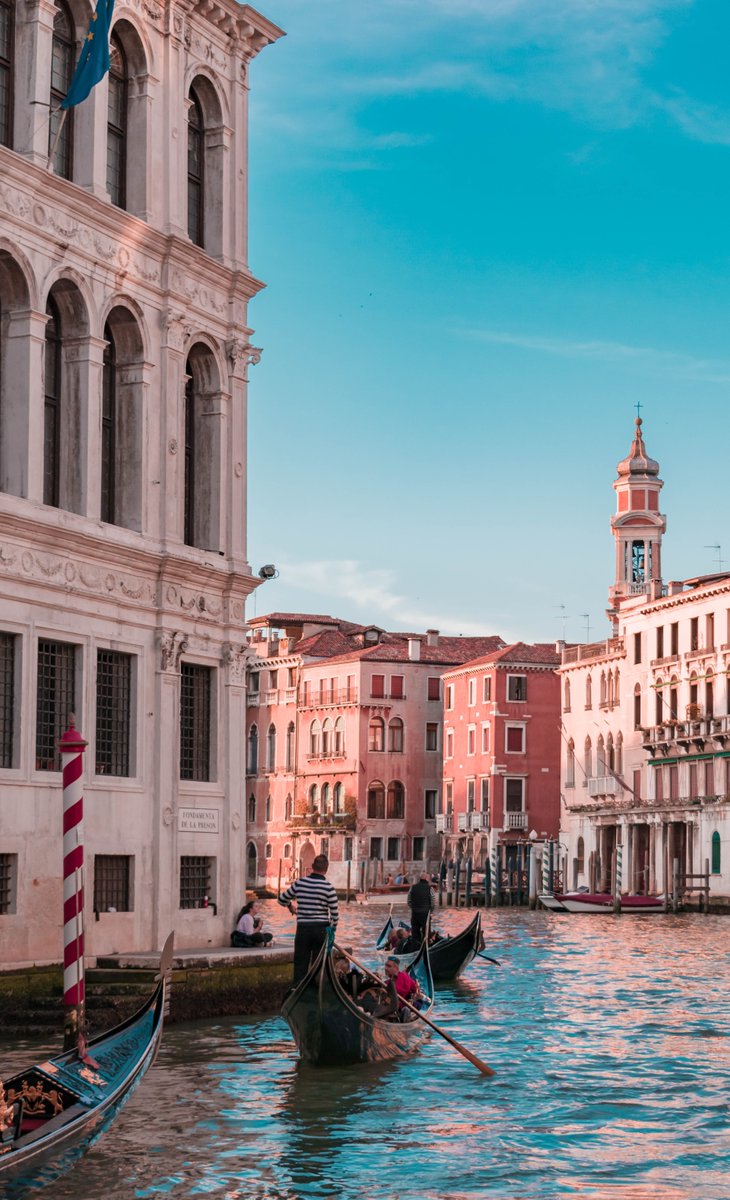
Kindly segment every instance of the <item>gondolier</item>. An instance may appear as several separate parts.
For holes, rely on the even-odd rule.
[[[433,896],[428,873],[423,872],[418,882],[412,885],[408,893],[407,902],[411,912],[411,936],[416,947],[420,946],[424,936],[428,918],[433,907]]]
[[[316,955],[325,941],[328,927],[335,931],[339,917],[338,899],[334,887],[325,877],[330,863],[326,855],[318,855],[313,862],[311,875],[297,880],[278,897],[279,903],[296,913],[297,925],[294,946],[294,987],[307,974],[312,957]]]

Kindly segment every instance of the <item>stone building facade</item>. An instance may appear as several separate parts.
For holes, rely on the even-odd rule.
[[[0,935],[5,963],[59,959],[61,930],[61,777],[56,743],[72,712],[89,745],[85,757],[86,916],[87,954],[150,948],[175,927],[179,946],[225,941],[244,880],[245,599],[257,584],[246,557],[246,370],[260,355],[249,339],[248,304],[262,286],[249,270],[247,243],[247,112],[250,63],[281,31],[253,9],[229,0],[118,0],[111,35],[111,71],[62,124],[57,106],[67,89],[92,10],[85,0],[1,1],[0,6],[0,783]]]
[[[618,859],[621,890],[637,894],[659,894],[671,888],[675,861],[681,887],[697,888],[699,875],[709,866],[711,897],[730,897],[730,577],[725,572],[664,584],[660,572],[660,552],[666,521],[659,513],[659,465],[647,455],[639,418],[629,455],[617,466],[617,511],[611,523],[616,545],[616,575],[609,591],[610,636],[601,642],[564,648],[560,670],[562,694],[562,836],[565,885],[600,890],[612,888]]]

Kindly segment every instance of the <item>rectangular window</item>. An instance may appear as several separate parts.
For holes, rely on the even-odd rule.
[[[347,675],[347,700],[351,701],[356,699],[355,676],[353,675]]]
[[[374,674],[371,678],[371,696],[375,698],[383,698],[385,693],[385,676],[381,674]]]
[[[60,737],[67,727],[69,715],[75,711],[75,669],[76,647],[70,644],[40,639],[38,643],[36,745],[36,769],[41,770],[60,770],[60,756],[57,748]]]
[[[425,857],[425,838],[422,836],[414,836],[412,845],[413,851],[412,857],[414,861],[423,861]]]
[[[476,679],[471,677],[468,681],[468,706],[473,708],[476,704]]]
[[[469,726],[467,730],[467,756],[473,756],[476,752],[476,726]]]
[[[659,767],[660,768],[655,768],[654,775],[655,799],[658,801],[662,801],[664,797],[663,778],[663,768]]]
[[[17,854],[1,853],[0,858],[0,914],[8,915],[16,912],[17,898]]]
[[[673,658],[679,655],[679,626],[677,622],[670,624],[670,636],[671,642],[670,649],[670,653]]]
[[[492,680],[491,676],[485,675],[483,678],[482,695],[483,702],[487,702],[491,701],[491,690]]]
[[[714,796],[715,794],[714,760],[709,760],[704,763],[705,768],[704,791],[705,796]]]
[[[524,675],[509,675],[507,681],[507,700],[513,702],[522,702],[527,700],[527,677]]]
[[[426,789],[424,797],[424,817],[427,821],[435,819],[437,811],[437,803],[438,793],[436,789]]]
[[[131,893],[131,870],[132,858],[124,855],[94,855],[94,909],[95,913],[110,912],[132,912]]]
[[[258,696],[260,688],[260,671],[252,671],[249,676],[249,692]]]
[[[404,698],[404,676],[400,675],[393,675],[390,680],[390,694],[392,699],[400,699]]]
[[[659,660],[664,657],[664,629],[662,625],[656,628],[656,656]]]
[[[398,861],[400,857],[400,838],[396,837],[387,837],[387,861]]]
[[[10,147],[12,143],[12,115],[14,40],[14,5],[3,1],[0,5],[0,144]]]
[[[206,907],[208,902],[212,897],[212,884],[215,859],[202,856],[183,856],[180,860],[180,909],[186,909]]]
[[[130,776],[131,709],[132,656],[109,650],[98,650],[97,655],[95,773],[124,777]]]
[[[679,793],[679,780],[678,765],[671,765],[669,768],[669,797],[672,801],[678,799]]]
[[[352,862],[353,858],[353,837],[346,837],[344,840],[344,860],[347,862]]]
[[[15,670],[16,636],[4,632],[0,636],[0,768],[12,768],[14,764],[14,745],[15,723],[14,715],[15,703]]]
[[[445,758],[453,758],[454,750],[454,733],[452,729],[446,731],[446,751]]]
[[[483,724],[482,728],[481,747],[482,753],[488,753],[490,749],[490,728],[489,724]]]
[[[275,690],[278,686],[278,670],[274,669],[269,669],[269,686],[270,690]]]
[[[508,725],[506,728],[506,743],[505,748],[507,752],[514,753],[525,753],[525,728],[521,726]]]
[[[329,855],[329,838],[324,837],[320,839],[320,848],[319,853],[327,858]]]
[[[382,859],[382,837],[370,837],[370,854],[369,856],[371,860],[378,860]]]
[[[714,649],[715,643],[715,629],[714,614],[710,613],[706,615],[705,622],[705,648],[709,650]]]
[[[433,700],[438,701],[441,697],[440,685],[441,681],[439,677],[429,677],[427,684],[428,689],[427,694],[428,700]]]
[[[452,684],[448,684],[446,688],[446,707],[448,710],[452,710],[454,706],[454,688]]]
[[[480,800],[481,812],[489,812],[489,795],[490,781],[488,777],[483,777],[480,782],[480,789],[481,795]]]
[[[475,803],[476,781],[470,778],[467,782],[467,812],[471,813],[475,811]]]
[[[426,729],[425,749],[428,751],[438,751],[438,736],[439,726],[438,722],[426,722]]]
[[[292,667],[287,668],[287,685],[290,689],[296,686],[296,668]]]
[[[184,662],[180,666],[180,778],[186,780],[209,781],[211,777],[211,718],[212,668]]]
[[[695,617],[690,619],[690,650],[695,652],[699,647],[699,617]]]
[[[303,702],[304,706],[311,707],[312,701],[312,690],[311,681],[308,680],[303,683]]]
[[[635,633],[633,641],[634,651],[634,663],[637,664],[641,663],[642,659],[642,637],[641,633]]]
[[[447,782],[445,786],[445,790],[446,812],[452,812],[453,808],[453,782]]]
[[[524,780],[520,779],[511,779],[509,778],[505,780],[505,811],[512,812],[522,811],[523,807],[524,784]]]

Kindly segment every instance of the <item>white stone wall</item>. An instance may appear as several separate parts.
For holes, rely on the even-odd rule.
[[[130,64],[127,210],[112,207],[106,189],[106,79],[73,111],[74,171],[69,181],[48,170],[48,93],[54,4],[40,0],[17,12],[13,145],[0,150],[0,631],[17,635],[12,765],[0,769],[0,855],[14,855],[12,912],[0,915],[3,963],[59,960],[61,949],[61,774],[37,768],[35,752],[37,644],[40,637],[76,645],[76,724],[89,743],[85,758],[86,923],[88,955],[154,947],[175,927],[179,947],[226,943],[244,885],[245,824],[243,731],[245,724],[244,602],[257,583],[246,558],[246,400],[248,367],[260,354],[251,344],[247,305],[261,287],[247,264],[247,102],[249,62],[282,32],[248,7],[233,3],[120,3],[113,19]],[[102,647],[133,655],[131,775],[113,780],[95,773],[96,653]],[[212,668],[212,778],[204,782],[181,781],[179,762],[180,661]],[[63,477],[58,507],[43,503],[45,358],[48,297],[56,302],[63,328],[62,377],[66,403],[60,436]],[[119,507],[114,523],[101,521],[102,369],[107,321],[115,332],[117,401],[122,410],[116,464]],[[206,248],[193,245],[186,232],[187,114],[193,81],[206,109]],[[133,911],[92,915],[93,860],[96,853],[133,857]],[[184,543],[185,385],[189,361],[200,414],[197,545]],[[198,855],[215,859],[211,895],[217,909],[179,910],[179,856]],[[181,808],[213,810],[206,832],[182,831]],[[71,5],[79,41],[87,32],[89,5]]]

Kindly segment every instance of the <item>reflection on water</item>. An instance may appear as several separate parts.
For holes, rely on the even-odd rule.
[[[117,1122],[70,1176],[52,1185],[53,1200],[145,1200],[149,1197],[211,1197],[217,1200],[345,1200],[446,1198],[453,1200],[730,1200],[730,1104],[728,1100],[730,991],[727,919],[712,917],[566,916],[507,910],[485,913],[486,952],[502,961],[500,968],[477,960],[462,981],[438,989],[435,1020],[498,1071],[488,1081],[435,1034],[416,1057],[384,1065],[321,1070],[299,1063],[286,1025],[279,1017],[232,1019],[168,1028],[159,1060]],[[373,907],[346,910],[339,939],[374,962],[370,948],[388,910]],[[0,1056],[5,1071],[37,1056],[27,1045]],[[268,919],[281,937],[292,928],[287,914],[268,904]],[[461,927],[467,915],[448,911],[437,922],[446,931]]]

